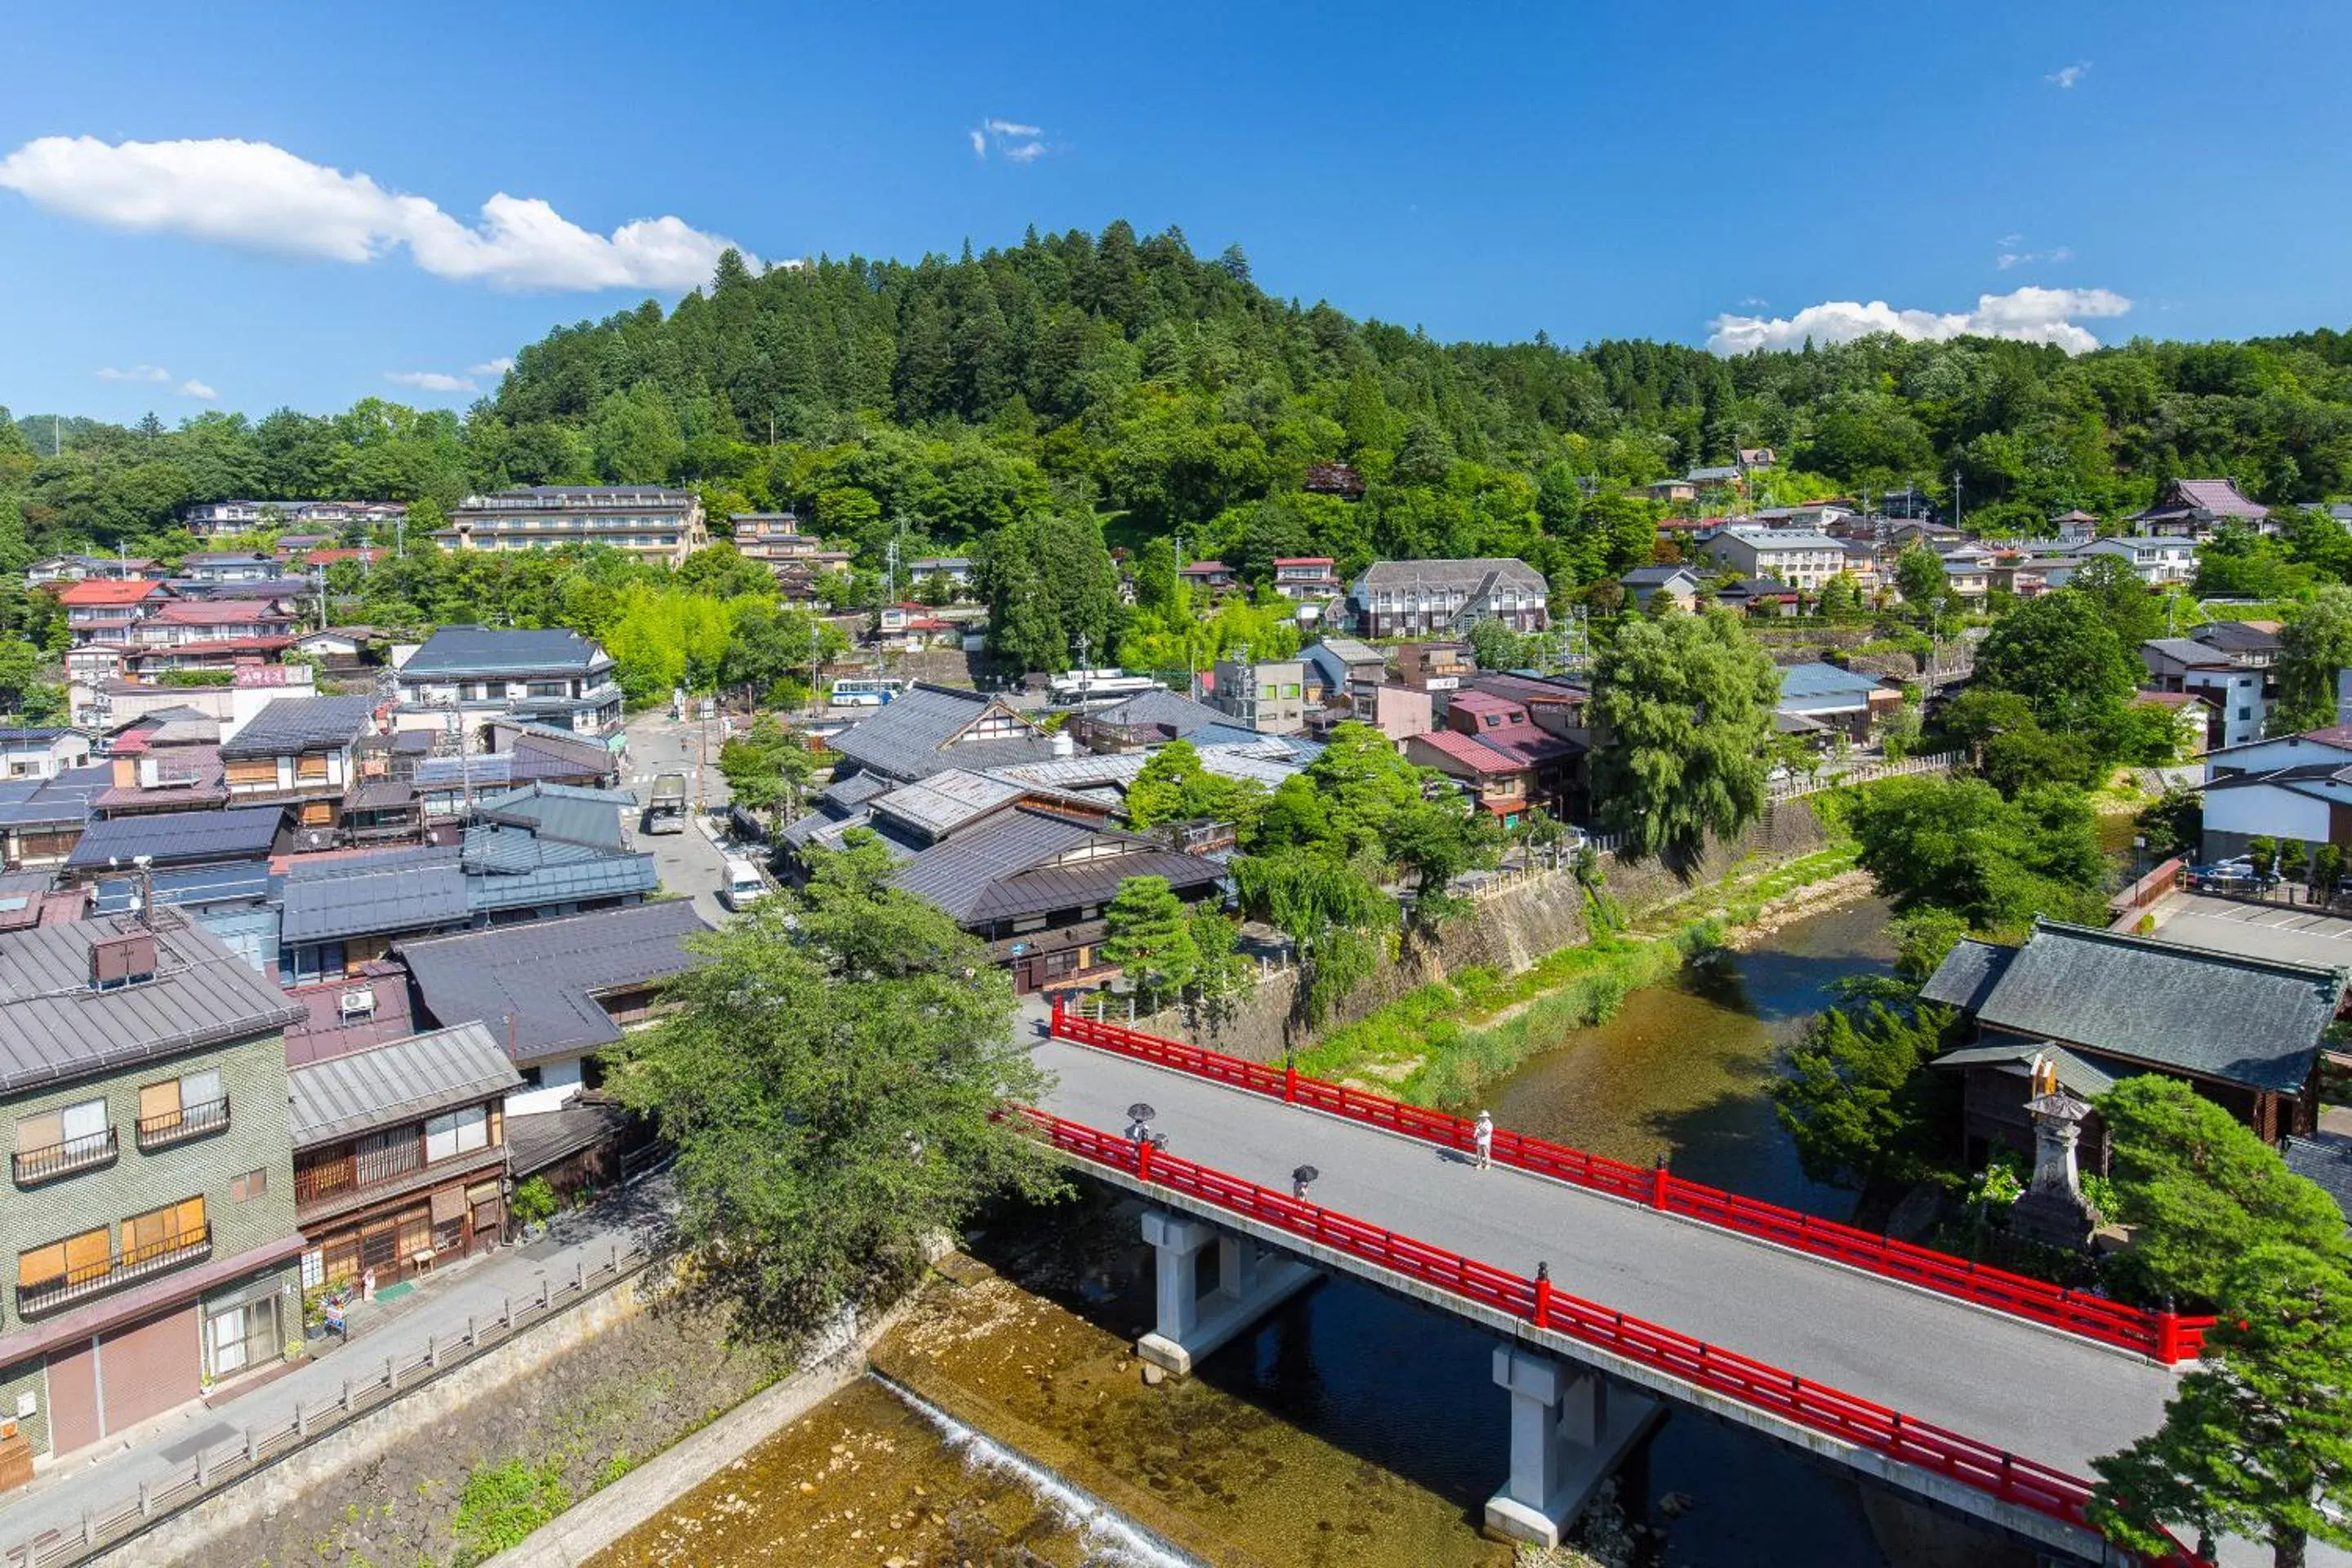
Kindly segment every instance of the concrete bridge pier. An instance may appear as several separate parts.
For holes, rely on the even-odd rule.
[[[1221,1347],[1276,1306],[1317,1279],[1318,1271],[1303,1262],[1265,1249],[1252,1237],[1224,1232],[1202,1220],[1159,1210],[1146,1210],[1141,1218],[1141,1237],[1155,1248],[1157,1275],[1157,1330],[1139,1340],[1137,1352],[1146,1361],[1177,1375],[1188,1375],[1195,1361]],[[1200,1287],[1200,1254],[1213,1241],[1216,1250],[1216,1284],[1204,1290]]]
[[[1660,1402],[1621,1386],[1612,1389],[1600,1373],[1574,1367],[1517,1345],[1500,1345],[1493,1352],[1493,1377],[1510,1395],[1511,1461],[1508,1482],[1485,1505],[1486,1526],[1505,1536],[1547,1547],[1555,1547],[1603,1481],[1665,1414]]]

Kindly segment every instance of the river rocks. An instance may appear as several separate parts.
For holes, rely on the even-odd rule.
[[[1142,1370],[1142,1381],[1146,1386],[1158,1387],[1165,1382],[1168,1373],[1164,1369],[1155,1364],[1145,1363]]]

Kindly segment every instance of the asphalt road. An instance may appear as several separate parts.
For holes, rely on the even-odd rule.
[[[707,767],[698,763],[698,752],[704,727],[692,721],[673,723],[666,707],[630,720],[625,727],[628,742],[621,785],[636,795],[641,804],[648,798],[655,776],[667,772],[685,774],[690,809],[698,798],[712,812],[722,811],[729,798],[726,784],[715,763],[722,737],[719,720],[707,724]],[[724,855],[711,837],[691,816],[682,833],[644,834],[640,812],[632,812],[628,825],[637,849],[653,853],[664,890],[692,895],[698,911],[713,925],[722,923],[728,913],[716,896],[725,881]]]
[[[1057,1079],[1041,1108],[1103,1130],[1123,1130],[1128,1104],[1148,1100],[1171,1152],[1280,1190],[1302,1162],[1320,1170],[1313,1197],[1328,1207],[1502,1268],[1532,1275],[1538,1260],[1548,1261],[1559,1289],[1682,1331],[2082,1477],[2092,1460],[2157,1427],[2175,1375],[2144,1362],[2020,1321],[1500,1167],[1480,1172],[1444,1151],[1058,1040],[1036,1044],[1035,1059]]]

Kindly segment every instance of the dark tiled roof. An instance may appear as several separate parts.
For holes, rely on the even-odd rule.
[[[593,998],[593,992],[641,985],[681,973],[703,962],[683,945],[690,937],[709,930],[688,901],[681,900],[403,943],[396,950],[407,963],[427,1012],[442,1026],[480,1020],[503,1037],[510,1027],[513,1058],[520,1064],[607,1045],[620,1038],[620,1031]]]
[[[893,874],[893,881],[902,889],[936,905],[961,921],[969,919],[998,881],[1036,866],[1102,832],[1097,827],[1030,808],[1016,808],[919,853]]]
[[[2345,993],[2346,972],[2227,955],[2039,919],[2033,931],[1974,1007],[1980,1025],[2141,1063],[2274,1092],[2297,1093],[2307,1081],[2321,1038]]]
[[[113,859],[127,867],[140,855],[151,856],[157,866],[203,861],[263,858],[269,850],[285,816],[281,806],[271,805],[115,817],[90,823],[65,864],[70,868],[102,867]]]
[[[224,759],[263,758],[292,754],[302,751],[350,745],[372,726],[375,700],[368,697],[316,697],[275,699],[219,748]]]
[[[833,748],[863,768],[909,782],[949,768],[982,769],[1050,758],[1057,753],[1055,738],[1031,731],[1012,739],[949,742],[1000,704],[985,694],[921,682],[884,707],[879,712],[849,727],[831,741]]]
[[[1450,560],[1383,561],[1370,564],[1357,581],[1362,592],[1423,587],[1474,591],[1491,574],[1525,591],[1548,593],[1548,583],[1538,571],[1517,558],[1479,558]]]
[[[481,1022],[469,1022],[457,1026],[417,1035],[295,1067],[288,1072],[294,1145],[299,1149],[350,1137],[362,1131],[413,1122],[458,1106],[479,1102],[520,1086],[521,1079],[499,1042]]]
[[[1187,737],[1206,725],[1223,721],[1226,716],[1216,710],[1177,692],[1162,689],[1144,692],[1085,715],[1084,721],[1087,726],[1124,730],[1157,730],[1172,738]]]
[[[1957,942],[1920,990],[1922,999],[1973,1012],[2000,978],[2017,950],[2013,948],[1970,939]]]
[[[93,799],[111,788],[111,768],[103,763],[63,770],[46,780],[16,779],[0,781],[0,827],[74,826],[87,821]]]
[[[13,1091],[278,1030],[302,1014],[278,988],[200,927],[167,910],[154,919],[158,967],[155,979],[101,992],[89,988],[90,950],[97,941],[134,928],[121,921],[86,921],[0,933],[0,1090]]]
[[[402,677],[516,673],[541,670],[581,670],[603,657],[596,646],[569,629],[499,629],[470,625],[439,628],[401,668]]]
[[[2280,1152],[2290,1170],[2326,1190],[2348,1222],[2352,1222],[2352,1137],[2323,1132],[2310,1135],[2291,1137],[2281,1142]]]
[[[1014,875],[992,886],[968,917],[968,923],[993,922],[1111,901],[1122,882],[1131,877],[1160,876],[1180,893],[1222,880],[1224,868],[1203,858],[1175,851],[1140,848],[1134,853],[1061,867],[1042,868]]]
[[[479,820],[532,827],[541,837],[620,849],[623,842],[622,808],[635,805],[635,797],[624,792],[587,789],[535,782],[528,786],[477,801],[476,815]]]
[[[295,860],[287,873],[281,893],[281,941],[289,944],[327,941],[349,935],[419,931],[467,920],[471,911],[468,885],[457,847],[422,847],[315,861]]]

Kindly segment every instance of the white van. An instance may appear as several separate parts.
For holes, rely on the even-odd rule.
[[[728,858],[725,861],[725,882],[719,896],[722,903],[731,910],[741,911],[765,896],[768,887],[757,867],[748,859]]]

